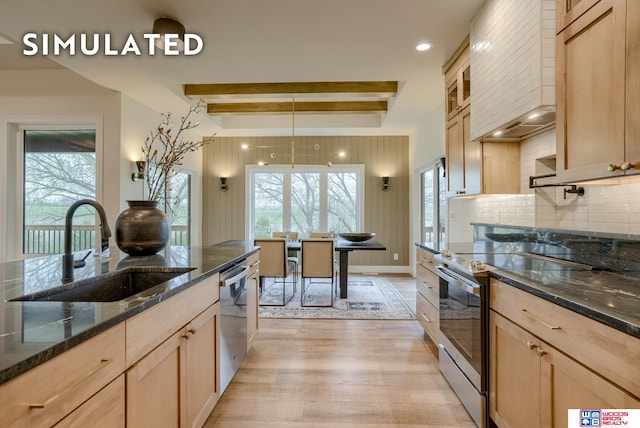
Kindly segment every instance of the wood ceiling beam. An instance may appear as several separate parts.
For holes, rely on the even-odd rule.
[[[231,83],[209,84],[184,84],[184,93],[187,97],[208,99],[240,97],[249,97],[253,96],[260,97],[296,96],[300,97],[312,95],[318,96],[323,95],[364,96],[391,97],[397,95],[398,81],[355,81],[353,82],[291,82],[269,83]]]
[[[295,102],[295,113],[386,113],[387,109],[387,101],[328,101],[326,102]],[[229,114],[276,113],[291,114],[293,106],[291,102],[261,102],[259,103],[213,103],[207,105],[207,112],[212,115],[221,114]]]

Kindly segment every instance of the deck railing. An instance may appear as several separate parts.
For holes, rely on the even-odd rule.
[[[54,254],[63,253],[64,249],[64,225],[26,225],[24,233],[24,243],[23,254]],[[72,251],[79,251],[93,249],[96,247],[95,241],[96,233],[99,228],[96,226],[85,226],[79,225],[73,226],[72,235]],[[188,233],[188,229],[186,225],[171,225],[171,232],[170,245],[188,245],[189,241]]]

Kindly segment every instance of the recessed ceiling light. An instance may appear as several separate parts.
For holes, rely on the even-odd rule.
[[[429,43],[423,42],[425,43],[421,43],[416,46],[416,50],[421,51],[426,51],[428,50],[433,46]]]
[[[497,137],[503,134],[503,131],[499,130],[500,131],[495,131],[492,135],[496,137]]]
[[[538,113],[533,113],[527,117],[530,120],[532,120],[537,118],[541,115]]]

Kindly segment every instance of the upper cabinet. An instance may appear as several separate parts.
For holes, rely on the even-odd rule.
[[[446,119],[450,120],[458,114],[470,104],[471,88],[471,77],[469,51],[469,38],[467,37],[449,62],[444,66],[445,70],[446,100]]]
[[[513,193],[520,193],[520,165],[519,142],[485,142],[473,141],[470,134],[472,106],[470,102],[471,89],[471,69],[469,63],[469,39],[466,38],[454,55],[443,67],[445,78],[446,115],[447,119],[445,139],[446,147],[447,197],[484,194]]]
[[[640,173],[640,98],[632,94],[640,93],[640,2],[633,0],[558,0],[558,34],[556,38],[557,64],[557,173],[559,181],[577,181],[613,177]]]

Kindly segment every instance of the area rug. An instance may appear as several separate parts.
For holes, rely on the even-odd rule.
[[[300,296],[300,284],[298,284],[296,293],[286,306],[260,306],[259,316],[263,318],[293,318],[338,319],[359,319],[400,320],[415,319],[415,313],[405,301],[392,284],[386,278],[366,277],[348,279],[348,299],[342,299],[336,296],[333,307],[301,307]],[[314,284],[305,290],[305,296],[309,295],[309,304],[328,304],[330,286],[326,284]],[[262,303],[272,302],[281,296],[282,286],[277,284],[265,284],[265,289],[261,298]],[[291,294],[291,285],[287,285],[287,293]]]

